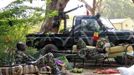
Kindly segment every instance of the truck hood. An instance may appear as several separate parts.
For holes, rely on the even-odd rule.
[[[119,36],[131,36],[129,35],[133,36],[134,35],[134,31],[124,30],[108,30],[108,34],[109,34],[113,35],[112,34]]]

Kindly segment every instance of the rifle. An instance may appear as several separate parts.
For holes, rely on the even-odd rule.
[[[64,14],[71,12],[79,8],[83,7],[83,5],[79,6],[78,6],[74,8],[64,12]]]

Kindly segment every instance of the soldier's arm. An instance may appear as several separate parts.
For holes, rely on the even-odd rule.
[[[29,61],[31,61],[35,60],[33,57],[25,53],[22,53],[22,56]]]
[[[18,54],[16,54],[15,59],[15,63],[17,64],[21,64],[22,62],[22,56]]]
[[[27,55],[29,59],[30,58],[32,60],[37,60],[35,58],[30,55]]]

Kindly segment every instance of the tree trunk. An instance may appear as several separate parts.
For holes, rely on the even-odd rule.
[[[58,13],[57,14],[57,18],[59,16],[59,12],[63,12],[65,7],[66,7],[66,3],[67,4],[69,0],[52,0],[49,4],[47,1],[46,5],[47,3],[46,10],[45,16],[46,14],[44,22],[41,27],[40,32],[44,33],[49,32],[53,32],[57,33],[59,28],[59,26],[53,26],[53,22],[55,18],[54,16],[49,16],[54,12],[52,11],[57,11]],[[56,18],[56,21],[60,22],[61,20],[62,19]]]

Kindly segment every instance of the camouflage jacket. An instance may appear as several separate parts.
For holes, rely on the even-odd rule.
[[[33,60],[32,58],[22,51],[16,51],[15,58],[16,65],[17,64],[24,64],[29,62]]]
[[[86,43],[80,38],[77,43],[77,49],[87,48],[86,47]]]

